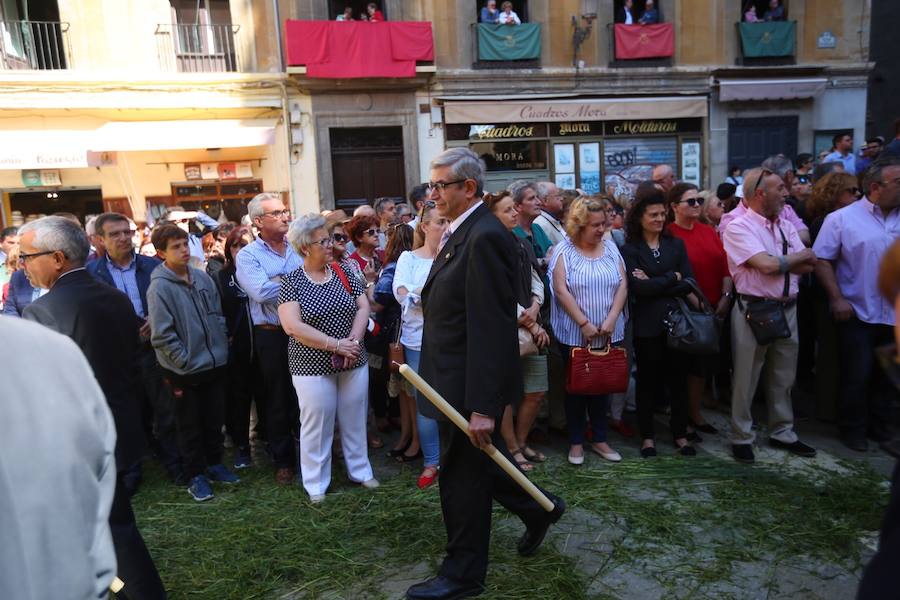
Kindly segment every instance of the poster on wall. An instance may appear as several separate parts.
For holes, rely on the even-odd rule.
[[[574,173],[575,169],[574,144],[554,144],[555,173]]]
[[[587,194],[598,194],[601,192],[600,175],[600,171],[588,172],[581,171],[581,189]]]
[[[244,161],[235,163],[235,167],[236,177],[240,179],[248,178],[252,178],[253,174],[251,165],[251,161]]]
[[[236,164],[232,162],[226,162],[224,163],[218,163],[217,168],[218,174],[220,179],[225,180],[237,179],[236,170]]]
[[[201,179],[201,170],[199,164],[193,163],[195,164],[185,164],[184,168],[185,180],[197,180]]]
[[[202,179],[207,180],[213,180],[218,179],[219,175],[217,165],[217,163],[202,163],[201,166],[201,173]]]
[[[700,186],[700,142],[686,142],[681,144],[681,180],[695,185]]]
[[[579,145],[579,164],[581,172],[600,172],[600,164],[599,143],[583,143]]]
[[[558,188],[563,189],[575,189],[575,177],[574,173],[557,173],[555,177],[555,183]]]

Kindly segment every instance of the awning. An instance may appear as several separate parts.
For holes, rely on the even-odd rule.
[[[122,151],[148,151],[245,147],[275,144],[275,119],[214,119],[209,120],[110,122],[96,129],[90,143],[90,150],[97,152]]]
[[[823,92],[828,82],[827,78],[802,78],[800,79],[724,79],[719,81],[719,100],[723,102],[732,101],[796,99],[814,98]]]
[[[707,97],[686,96],[682,97],[587,99],[490,101],[482,100],[444,103],[445,121],[450,124],[477,124],[539,122],[555,122],[693,118],[707,117]]]
[[[88,160],[89,143],[95,130],[0,130],[0,169],[7,170],[32,169],[84,168],[90,166]]]

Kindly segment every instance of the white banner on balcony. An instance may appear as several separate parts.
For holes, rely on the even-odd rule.
[[[728,80],[724,79],[719,81],[719,100],[723,102],[732,101],[795,99],[812,98],[821,94],[825,89],[828,82],[827,78],[804,78],[802,79],[772,79],[768,80],[752,79],[740,79]]]
[[[447,101],[444,105],[446,123],[481,124],[535,122],[561,122],[651,119],[695,118],[707,116],[707,97],[683,97],[580,99],[502,101],[498,100]]]
[[[114,122],[110,122],[98,128],[90,149],[96,152],[111,151],[145,151],[244,147],[272,145],[275,139],[275,119],[212,119],[206,120]]]

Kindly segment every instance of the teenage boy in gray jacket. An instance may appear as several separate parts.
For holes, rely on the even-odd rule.
[[[224,418],[225,372],[228,354],[228,342],[219,294],[215,282],[204,272],[188,265],[191,259],[188,234],[175,225],[165,224],[154,230],[151,240],[164,262],[152,272],[147,294],[152,344],[165,378],[172,390],[177,436],[185,474],[190,481],[189,491],[195,500],[204,501],[214,497],[209,479],[226,483],[236,483],[240,480],[222,464],[223,446],[222,427]]]

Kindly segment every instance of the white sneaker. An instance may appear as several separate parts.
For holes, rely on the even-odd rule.
[[[568,455],[568,462],[573,465],[582,465],[584,462],[584,454],[578,455],[577,456],[570,453]]]
[[[373,489],[377,488],[381,485],[378,480],[374,478],[367,480],[360,483],[361,486],[368,489]]]
[[[310,502],[313,504],[319,504],[325,501],[325,495],[323,494],[318,494],[316,495],[311,495],[310,498]]]

